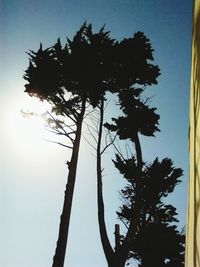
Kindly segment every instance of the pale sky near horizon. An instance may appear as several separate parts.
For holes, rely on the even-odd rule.
[[[0,0],[0,110],[1,118],[0,147],[1,151],[0,156],[0,267],[47,267],[51,266],[58,234],[59,218],[61,211],[67,174],[67,168],[64,162],[69,159],[69,153],[66,149],[44,141],[43,138],[46,134],[38,121],[26,120],[20,115],[20,109],[41,111],[46,108],[24,93],[24,84],[23,75],[28,66],[28,56],[25,51],[38,49],[40,41],[47,47],[54,44],[59,36],[64,44],[66,35],[71,38],[85,21],[93,24],[95,30],[99,30],[102,25],[106,24],[106,29],[110,31],[111,37],[121,40],[126,37],[130,37],[134,32],[143,31],[150,40],[155,51],[154,57],[161,70],[161,75],[158,79],[158,85],[152,88],[152,105],[156,107],[161,117],[160,122],[161,133],[156,134],[156,138],[145,138],[142,143],[145,156],[145,160],[153,160],[156,156],[172,158],[175,166],[183,168],[184,172],[183,181],[169,199],[178,208],[181,229],[185,225],[187,196],[188,172],[188,140],[190,75],[191,53],[192,15],[193,0],[118,0],[86,1],[48,0]],[[106,267],[106,263],[99,238],[97,221],[95,167],[90,163],[95,161],[94,152],[84,141],[81,149],[70,229],[69,242],[65,267]],[[116,205],[119,197],[117,192],[118,184],[115,171],[106,164],[110,154],[106,154],[104,159],[105,167],[104,186],[105,190],[106,212],[109,234],[113,238]]]

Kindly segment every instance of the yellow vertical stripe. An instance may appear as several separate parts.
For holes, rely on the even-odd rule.
[[[195,0],[194,3],[193,28],[192,45],[192,60],[191,77],[190,100],[190,134],[189,138],[190,152],[190,175],[189,186],[188,209],[187,217],[186,240],[186,246],[185,267],[200,267],[200,0]]]

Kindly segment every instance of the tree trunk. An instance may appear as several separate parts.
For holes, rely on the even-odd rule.
[[[102,98],[100,109],[100,118],[98,135],[97,152],[97,194],[98,214],[98,219],[100,235],[101,241],[106,259],[109,267],[116,267],[118,266],[114,266],[114,252],[111,246],[107,233],[105,221],[104,207],[103,194],[102,176],[101,161],[101,143],[102,133],[103,121],[104,105],[104,101]]]
[[[142,152],[140,142],[138,135],[138,133],[136,133],[133,141],[135,145],[137,164],[137,169],[136,185],[136,197],[134,206],[132,209],[132,211],[130,223],[127,233],[122,245],[121,246],[117,257],[119,260],[121,265],[119,266],[125,266],[126,261],[132,244],[133,236],[137,233],[139,225],[140,220],[141,200],[141,183],[142,167],[143,163],[142,156]]]
[[[135,205],[132,212],[132,216],[129,228],[123,244],[118,244],[118,248],[114,251],[111,246],[107,233],[105,222],[104,208],[103,193],[101,161],[101,144],[103,121],[103,99],[102,101],[100,111],[100,118],[98,138],[97,151],[97,190],[98,212],[98,218],[99,226],[101,241],[108,265],[108,267],[124,267],[126,263],[134,234],[136,234],[139,223],[140,215],[140,208],[141,202],[140,187],[141,183],[140,180],[142,172],[142,163],[143,165],[142,157],[142,153],[139,138],[137,133],[134,139],[136,154],[137,164],[138,170],[136,186],[137,187],[136,194],[136,200]]]
[[[85,101],[83,101],[81,111],[77,120],[77,126],[75,138],[73,146],[73,152],[72,150],[71,160],[68,167],[69,168],[68,177],[64,198],[64,201],[62,213],[60,217],[60,222],[58,239],[55,254],[53,259],[53,263],[52,267],[63,267],[64,265],[65,256],[67,245],[68,235],[69,229],[70,219],[72,204],[74,190],[76,175],[79,151],[81,136],[82,125],[85,111]]]

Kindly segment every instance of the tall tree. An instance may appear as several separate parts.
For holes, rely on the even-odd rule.
[[[116,73],[115,69],[117,65],[115,62],[115,46],[117,42],[109,37],[109,33],[102,28],[97,33],[93,33],[91,24],[84,23],[72,40],[68,39],[66,44],[63,48],[59,38],[55,45],[47,49],[43,49],[42,44],[37,52],[31,51],[28,54],[30,58],[30,63],[28,68],[25,72],[24,79],[28,82],[25,86],[25,91],[30,95],[38,98],[43,101],[46,100],[51,104],[53,113],[69,120],[65,123],[66,129],[52,116],[59,134],[63,134],[70,140],[72,150],[71,159],[68,165],[69,169],[64,199],[64,203],[60,221],[59,233],[55,255],[53,261],[53,267],[63,267],[67,243],[71,211],[74,189],[81,136],[81,131],[87,104],[95,108],[105,96],[106,91],[114,92],[116,89]],[[71,121],[73,125],[68,122]]]
[[[106,99],[106,92],[119,93],[120,96],[127,95],[130,89],[136,95],[140,94],[142,89],[134,89],[133,85],[142,86],[149,85],[157,83],[156,79],[159,74],[159,70],[158,66],[152,64],[153,58],[152,54],[153,50],[149,41],[141,32],[136,33],[132,38],[126,39],[119,42],[109,37],[109,33],[102,28],[97,33],[93,33],[92,26],[85,23],[76,34],[72,40],[68,39],[66,44],[63,48],[59,38],[55,45],[47,49],[43,49],[42,44],[37,52],[31,51],[28,53],[30,58],[30,64],[23,77],[28,81],[25,92],[42,100],[47,100],[52,106],[52,112],[60,117],[71,119],[73,125],[66,123],[67,130],[53,118],[57,128],[61,128],[58,133],[67,136],[72,144],[72,152],[71,159],[68,165],[69,169],[64,201],[63,209],[60,222],[59,235],[53,263],[53,267],[63,267],[67,242],[72,202],[75,182],[82,125],[88,103],[93,108],[98,108],[100,112],[101,116],[99,128],[97,150],[97,162],[99,223],[101,238],[106,256],[109,266],[123,266],[129,251],[130,236],[137,228],[137,219],[133,222],[124,244],[117,253],[121,257],[113,257],[113,250],[110,245],[107,235],[103,211],[104,207],[102,191],[101,162],[101,141],[103,122],[103,115],[104,103]],[[142,164],[142,155],[138,135],[138,131],[142,129],[138,129],[129,137],[134,143],[136,148],[138,176],[140,175]]]
[[[114,124],[105,123],[106,128],[117,133],[120,139],[127,140],[128,138],[135,148],[136,157],[132,159],[135,167],[132,171],[132,185],[136,191],[134,204],[131,209],[131,217],[129,226],[125,237],[122,242],[118,243],[115,249],[116,250],[106,249],[111,247],[109,240],[103,233],[102,229],[106,229],[104,214],[104,203],[102,189],[102,170],[98,166],[101,161],[101,151],[97,150],[97,157],[98,201],[99,228],[102,242],[104,250],[109,267],[115,267],[113,266],[123,267],[125,264],[129,254],[130,249],[132,245],[132,236],[136,235],[140,223],[141,201],[142,197],[141,186],[141,179],[144,163],[143,165],[142,151],[139,138],[139,133],[148,136],[153,136],[155,131],[159,131],[158,126],[159,115],[155,113],[156,108],[151,108],[140,99],[140,96],[143,90],[140,88],[135,89],[131,88],[125,89],[119,93],[120,104],[124,115],[117,118],[113,118]],[[99,134],[99,143],[101,138]],[[99,125],[102,125],[101,121]]]
[[[120,139],[128,139],[134,144],[136,153],[135,178],[137,191],[135,204],[132,208],[132,213],[130,222],[126,236],[122,243],[117,242],[115,249],[113,249],[108,238],[104,215],[104,207],[102,178],[101,157],[103,150],[101,150],[101,143],[103,120],[103,103],[101,104],[100,111],[100,118],[98,139],[97,152],[97,175],[98,209],[99,229],[103,248],[109,267],[123,267],[125,264],[131,247],[132,237],[136,234],[140,220],[141,198],[142,197],[140,189],[142,171],[143,165],[142,152],[138,133],[149,136],[153,136],[155,132],[159,130],[157,126],[158,124],[159,115],[155,113],[156,108],[151,108],[142,101],[140,96],[143,91],[142,86],[156,84],[159,73],[160,75],[158,66],[152,64],[153,56],[152,54],[153,50],[149,41],[142,32],[137,32],[132,38],[126,39],[120,42],[118,47],[119,63],[120,67],[118,73],[119,74],[117,82],[121,85],[119,92],[120,105],[124,115],[118,118],[113,118],[115,125],[107,124],[109,123],[104,124],[109,130],[117,132]]]
[[[173,222],[177,221],[175,209],[172,205],[165,205],[161,200],[173,191],[175,186],[181,181],[179,179],[182,174],[182,170],[174,168],[171,160],[166,158],[160,162],[156,159],[152,164],[143,163],[142,150],[140,142],[139,135],[154,136],[155,132],[159,131],[158,124],[159,116],[156,112],[156,108],[152,108],[148,105],[148,101],[142,97],[143,89],[139,88],[130,88],[119,93],[119,102],[124,115],[113,119],[114,124],[105,123],[105,127],[116,132],[120,139],[129,141],[130,146],[133,143],[135,151],[131,149],[132,156],[126,159],[119,150],[114,161],[115,166],[126,179],[128,184],[122,192],[123,198],[125,203],[118,214],[119,218],[125,223],[127,230],[125,236],[121,236],[118,228],[116,228],[115,237],[116,242],[115,249],[112,249],[112,256],[106,257],[108,262],[108,266],[113,266],[123,267],[130,256],[140,261],[141,267],[154,266],[162,267],[167,266],[183,266],[184,250],[184,234],[179,232]],[[104,246],[105,255],[109,255],[109,250]],[[100,211],[102,208],[99,206],[99,215],[103,217],[104,213]],[[101,172],[97,169],[98,175],[102,182]],[[102,185],[100,185],[100,189],[102,197]],[[101,219],[104,224],[106,230],[105,220]],[[101,196],[101,202],[103,206],[103,199]],[[103,237],[104,242],[108,239]]]

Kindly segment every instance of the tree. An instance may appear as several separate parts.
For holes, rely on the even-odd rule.
[[[68,37],[66,45],[62,47],[60,40],[52,47],[43,50],[42,44],[37,52],[29,51],[30,64],[23,77],[29,82],[25,85],[27,94],[49,102],[52,107],[52,114],[50,114],[50,122],[53,123],[55,132],[67,137],[72,145],[65,144],[63,145],[72,149],[71,159],[68,163],[68,178],[65,193],[63,209],[60,222],[59,235],[53,263],[53,267],[63,267],[65,255],[73,196],[83,121],[88,109],[98,109],[100,116],[97,143],[97,191],[99,230],[104,251],[109,267],[124,266],[132,246],[132,238],[137,233],[142,208],[141,179],[144,165],[139,137],[139,133],[148,136],[153,136],[155,132],[159,130],[157,126],[159,117],[155,112],[155,108],[150,108],[140,97],[146,85],[156,84],[160,72],[158,66],[152,64],[153,58],[153,50],[149,41],[142,32],[138,32],[132,37],[119,42],[110,38],[109,33],[102,27],[98,33],[93,33],[91,24],[84,23],[71,41]],[[126,115],[113,120],[115,125],[108,124],[104,125],[110,130],[116,132],[120,139],[128,139],[134,144],[136,152],[135,163],[135,176],[136,186],[135,203],[132,209],[129,227],[123,242],[118,242],[114,251],[107,236],[104,214],[104,204],[103,197],[101,157],[107,146],[102,149],[101,141],[104,122],[104,105],[107,98],[107,92],[118,94],[122,112]],[[63,122],[60,117],[68,120]]]
[[[136,152],[136,160],[134,178],[136,182],[137,191],[135,205],[131,208],[132,213],[130,222],[126,236],[122,242],[117,244],[114,251],[108,238],[104,215],[104,207],[102,177],[101,156],[104,149],[101,151],[101,143],[103,120],[103,103],[101,106],[97,151],[97,181],[98,203],[98,209],[99,229],[103,248],[109,267],[123,267],[125,264],[131,247],[132,238],[136,233],[140,219],[141,201],[142,196],[140,188],[141,188],[141,177],[143,165],[142,152],[138,134],[140,133],[149,136],[153,136],[155,132],[160,130],[157,128],[159,117],[155,112],[156,108],[150,108],[141,100],[140,96],[143,91],[142,86],[156,84],[159,73],[160,75],[158,66],[152,64],[153,57],[152,54],[153,50],[149,41],[140,31],[131,38],[123,40],[119,45],[119,64],[120,68],[118,81],[121,86],[121,89],[118,94],[121,107],[122,110],[125,115],[118,118],[113,118],[115,125],[107,123],[103,125],[111,131],[115,131],[120,139],[128,139],[134,144]]]
[[[111,39],[108,32],[102,27],[99,32],[93,34],[92,25],[84,23],[71,41],[68,37],[66,45],[62,47],[60,39],[51,47],[44,49],[41,42],[39,50],[35,52],[31,50],[28,53],[30,60],[29,68],[25,72],[24,79],[28,82],[25,86],[25,92],[32,96],[39,98],[42,101],[48,101],[52,107],[52,113],[49,120],[54,129],[57,134],[66,136],[71,145],[65,144],[63,145],[72,149],[71,159],[68,165],[69,169],[67,183],[65,193],[63,209],[60,222],[59,234],[56,251],[54,258],[53,267],[62,267],[64,262],[69,226],[75,181],[81,135],[82,126],[87,107],[97,108],[102,109],[108,91],[114,93],[129,87],[135,83],[153,83],[159,72],[158,67],[146,62],[152,59],[150,47],[148,41],[142,33],[138,32],[133,38],[125,39],[121,42]],[[61,121],[60,117],[68,120],[65,122]],[[57,114],[58,118],[54,117]]]
[[[107,91],[115,92],[116,88],[116,77],[115,49],[116,41],[109,38],[109,34],[102,27],[98,33],[93,33],[91,24],[84,23],[72,40],[68,39],[66,44],[63,48],[59,38],[55,45],[44,50],[41,43],[38,52],[29,51],[30,64],[28,68],[25,72],[24,78],[28,83],[25,85],[26,91],[30,96],[38,97],[41,101],[48,101],[52,107],[52,112],[50,120],[54,123],[56,133],[66,136],[72,145],[63,145],[72,149],[71,159],[68,165],[69,170],[68,175],[64,199],[64,203],[60,221],[59,233],[55,255],[53,261],[53,267],[63,267],[67,243],[71,211],[77,166],[82,127],[87,105],[95,108],[104,97]],[[54,118],[54,115],[67,119],[66,124]]]
[[[179,178],[182,174],[182,170],[174,168],[171,160],[166,158],[160,162],[156,159],[151,165],[143,162],[142,152],[139,135],[154,136],[155,132],[159,131],[158,124],[159,116],[156,112],[156,108],[152,108],[148,105],[148,101],[142,98],[143,89],[139,88],[130,88],[119,93],[119,102],[124,115],[112,119],[115,124],[105,123],[106,128],[117,133],[121,140],[129,140],[130,146],[133,142],[136,156],[131,148],[131,157],[125,158],[118,148],[115,161],[113,161],[116,167],[128,182],[128,184],[122,192],[124,203],[118,215],[122,222],[126,225],[127,231],[124,237],[120,235],[118,227],[116,228],[115,237],[116,242],[114,251],[112,248],[112,256],[107,257],[108,266],[116,266],[120,267],[125,266],[127,259],[133,257],[141,262],[141,267],[152,266],[164,267],[165,266],[183,266],[184,248],[184,234],[178,232],[177,227],[170,224],[177,221],[175,209],[172,205],[166,205],[162,202],[162,198],[173,192],[175,186],[180,182]],[[104,245],[104,253],[109,256],[109,251]],[[100,211],[102,206],[99,206],[99,216],[105,216]],[[97,171],[98,175],[101,176],[101,171]],[[104,222],[104,228],[106,228],[105,221]],[[102,204],[104,199],[101,199]]]
[[[104,126],[111,131],[115,131],[120,139],[129,139],[135,148],[136,156],[133,160],[135,167],[132,173],[132,186],[135,186],[136,193],[135,198],[135,202],[131,209],[131,217],[129,226],[125,237],[122,242],[118,243],[115,250],[111,249],[110,241],[104,235],[102,229],[106,229],[103,209],[104,205],[102,190],[102,172],[100,168],[98,168],[98,160],[101,161],[101,152],[97,150],[97,166],[98,190],[99,194],[98,201],[98,206],[99,222],[102,244],[106,243],[107,246],[103,245],[105,254],[108,262],[109,267],[115,266],[122,267],[125,265],[132,244],[132,237],[136,234],[140,220],[141,202],[142,197],[141,186],[141,178],[143,166],[142,152],[138,133],[149,136],[153,136],[155,132],[159,130],[157,126],[159,117],[155,112],[155,108],[149,108],[146,104],[141,101],[140,96],[143,90],[140,88],[135,89],[132,87],[123,90],[119,94],[119,99],[122,111],[123,111],[124,115],[117,118],[113,118],[114,124],[105,123]],[[106,248],[110,247],[110,251],[111,252]]]
[[[184,245],[185,235],[177,230],[177,225],[174,223],[178,222],[176,215],[177,215],[175,207],[164,203],[164,199],[168,196],[168,194],[173,192],[175,187],[180,181],[179,179],[182,174],[182,170],[178,168],[174,168],[171,160],[167,158],[164,159],[160,162],[157,157],[152,164],[145,164],[141,179],[142,179],[142,184],[141,188],[142,194],[142,206],[140,214],[140,230],[133,238],[133,243],[128,257],[136,259],[141,263],[141,267],[151,266],[166,267],[172,266],[183,267],[184,265]],[[135,202],[135,188],[130,184],[131,174],[134,168],[133,159],[124,160],[118,155],[114,162],[116,167],[128,182],[127,186],[121,191],[123,202],[123,204],[119,212],[117,212],[119,219],[128,227],[131,217],[130,218],[132,206]]]

